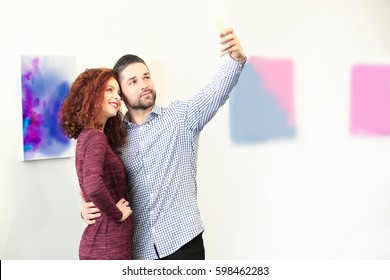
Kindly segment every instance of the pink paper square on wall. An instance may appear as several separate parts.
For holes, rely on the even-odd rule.
[[[390,135],[390,65],[380,65],[358,64],[353,66],[351,75],[351,121],[350,123],[351,133],[357,135],[377,136]]]

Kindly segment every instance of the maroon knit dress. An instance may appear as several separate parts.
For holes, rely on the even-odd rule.
[[[105,134],[95,129],[84,128],[81,132],[77,140],[75,163],[80,186],[86,201],[92,201],[100,211],[102,216],[96,220],[95,224],[87,226],[83,233],[80,244],[79,251],[79,259],[131,259],[131,235],[132,229],[131,220],[131,216],[123,222],[118,222],[122,217],[122,212],[117,208],[116,203],[122,198],[128,199],[128,195],[125,170],[122,161],[114,152],[109,145]]]

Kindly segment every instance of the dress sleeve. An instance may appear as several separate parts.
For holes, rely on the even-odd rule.
[[[105,134],[98,131],[93,131],[85,141],[85,149],[83,173],[84,183],[84,194],[88,202],[91,201],[98,207],[102,214],[116,221],[119,221],[123,215],[116,205],[116,203],[112,198],[103,178],[103,170],[106,152],[109,147]]]

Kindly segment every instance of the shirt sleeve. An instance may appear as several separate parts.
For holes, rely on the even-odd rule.
[[[190,130],[202,130],[207,123],[212,119],[220,107],[225,104],[231,92],[237,83],[241,74],[246,61],[237,61],[228,56],[227,56],[214,77],[197,95],[188,101],[187,109],[186,122]]]
[[[103,173],[106,151],[108,148],[108,142],[105,134],[94,130],[85,141],[85,152],[83,172],[84,184],[84,194],[87,200],[92,201],[101,212],[103,214],[113,220],[118,221],[122,218],[123,215],[116,205],[116,203],[112,198],[103,178]]]

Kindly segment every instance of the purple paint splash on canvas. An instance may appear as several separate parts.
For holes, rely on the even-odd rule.
[[[69,148],[71,142],[64,134],[58,122],[58,114],[61,104],[69,89],[69,83],[61,76],[60,71],[54,71],[43,62],[41,57],[34,57],[24,56],[22,62],[22,71],[21,75],[22,87],[23,130],[23,137],[24,153],[25,159],[33,159],[38,153],[46,158],[55,157],[60,155]]]

